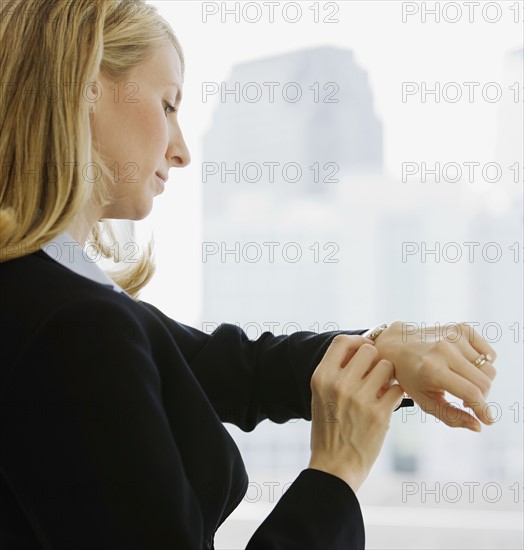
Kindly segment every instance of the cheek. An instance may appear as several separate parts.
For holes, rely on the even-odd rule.
[[[100,111],[92,126],[93,139],[99,143],[110,159],[110,164],[116,165],[120,173],[129,174],[136,171],[131,166],[137,168],[137,177],[141,180],[151,177],[159,168],[165,168],[163,161],[167,150],[168,142],[168,131],[167,120],[161,105],[157,105],[151,102],[147,103],[120,103],[106,104]]]
[[[150,107],[141,114],[136,127],[138,131],[136,135],[138,140],[138,153],[145,169],[146,167],[153,168],[153,173],[160,168],[162,168],[161,162],[166,153],[168,144],[168,134],[167,119],[161,108]]]

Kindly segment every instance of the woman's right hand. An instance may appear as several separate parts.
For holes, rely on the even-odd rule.
[[[388,429],[392,412],[396,409],[402,400],[403,390],[394,380],[394,366],[390,361],[377,359],[379,355],[373,341],[362,336],[340,334],[334,338],[311,378],[312,403],[311,458],[308,467],[324,471],[339,477],[348,483],[355,493],[366,478],[380,451]]]

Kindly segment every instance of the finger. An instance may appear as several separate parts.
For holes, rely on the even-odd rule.
[[[493,423],[494,419],[489,416],[489,408],[481,391],[477,386],[467,379],[453,371],[450,367],[438,371],[438,375],[432,384],[442,390],[450,393],[463,401],[465,406],[472,408],[478,419],[487,424]],[[443,353],[446,360],[449,366],[454,360],[454,356],[449,345]],[[416,396],[412,395],[416,400],[422,406]]]
[[[463,356],[474,366],[474,361],[479,357],[479,353],[470,343],[466,335],[466,330],[462,329],[460,325],[456,325],[452,327],[451,331],[447,330],[444,339],[445,339],[459,349]],[[496,376],[496,370],[491,361],[486,361],[481,365],[475,368],[484,374],[492,381]],[[466,328],[471,328],[467,324]]]
[[[365,343],[360,346],[346,367],[347,375],[352,379],[360,382],[366,375],[371,366],[376,364],[379,359],[379,353],[376,346]],[[383,378],[382,383],[386,382],[386,378]],[[377,389],[383,384],[379,384],[376,389]]]
[[[455,346],[451,346],[449,351],[453,358],[450,363],[450,367],[453,371],[462,376],[471,382],[481,390],[484,397],[486,397],[491,387],[491,378],[472,362],[477,358],[477,352],[466,342],[464,342],[461,350]],[[490,364],[490,368],[494,370],[494,367]],[[486,362],[483,366],[488,363]]]
[[[475,360],[479,358],[478,352],[471,346],[468,343],[464,342],[466,348],[463,352],[464,357],[475,367],[476,371],[483,373],[490,381],[493,381],[497,373],[492,361],[485,360],[481,365],[477,366],[474,363]]]
[[[365,343],[369,344],[370,340],[359,335],[353,335],[339,334],[334,337],[329,346],[321,361],[337,367],[335,368],[344,368],[345,366],[359,348]]]
[[[427,399],[419,403],[420,407],[425,412],[434,416],[450,427],[464,427],[474,431],[481,431],[481,425],[474,417],[467,412],[461,409],[456,407],[447,401],[443,395],[436,398]]]
[[[381,359],[376,364],[372,370],[366,376],[364,380],[364,385],[367,391],[369,391],[370,395],[378,398],[378,393],[383,386],[389,381],[391,380],[394,375],[394,366],[389,360]]]
[[[394,383],[395,381],[395,379],[391,377],[379,390],[378,394],[377,395],[378,398],[381,398]]]
[[[459,323],[458,326],[461,330],[461,334],[464,334],[467,339],[472,347],[480,354],[489,354],[492,358],[492,362],[495,362],[497,355],[495,351],[489,344],[486,340],[482,338],[480,334],[476,331],[469,325],[465,323]]]
[[[399,406],[403,398],[404,394],[404,390],[399,384],[393,383],[380,399],[392,412]]]

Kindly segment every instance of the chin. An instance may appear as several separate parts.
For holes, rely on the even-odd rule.
[[[148,202],[147,204],[141,204],[142,208],[136,212],[136,215],[135,220],[137,221],[145,219],[151,212],[152,211],[153,203],[153,198],[151,198]]]
[[[134,216],[132,218],[128,218],[136,221],[140,221],[144,219],[150,214],[152,209],[150,208],[148,209],[141,210],[137,212],[136,212]]]
[[[151,213],[153,205],[153,196],[142,197],[138,198],[136,196],[134,201],[130,196],[124,203],[123,199],[118,208],[114,206],[107,217],[110,217],[114,219],[123,219],[135,221],[139,221],[144,219]]]

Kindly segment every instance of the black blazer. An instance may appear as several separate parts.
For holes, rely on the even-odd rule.
[[[2,358],[0,368],[0,549],[92,550],[96,549],[187,550],[213,548],[214,533],[241,501],[248,488],[248,477],[237,446],[222,423],[228,421],[248,433],[266,418],[281,424],[293,418],[311,419],[310,377],[336,334],[362,334],[366,329],[320,333],[306,332],[276,336],[267,331],[253,341],[236,325],[223,323],[210,335],[171,319],[150,303],[133,301],[129,296],[71,271],[41,251],[0,264],[0,318]],[[249,541],[246,549],[325,550],[364,548],[365,535],[362,514],[356,495],[347,483],[333,475],[310,468],[302,470]]]

